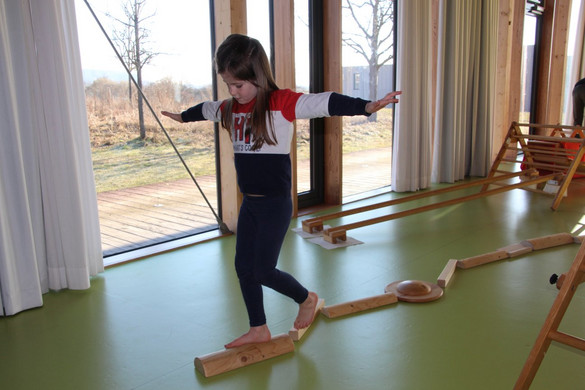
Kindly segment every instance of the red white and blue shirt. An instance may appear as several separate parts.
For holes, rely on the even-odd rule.
[[[289,196],[291,189],[291,172],[290,151],[293,132],[293,120],[298,119],[309,119],[322,117],[337,116],[368,115],[364,110],[368,101],[331,92],[308,94],[298,93],[288,89],[279,89],[271,93],[270,102],[270,112],[273,129],[268,129],[269,133],[275,135],[276,145],[264,144],[256,150],[252,150],[253,141],[250,129],[251,123],[251,113],[255,103],[255,99],[244,105],[237,103],[234,99],[232,111],[232,125],[231,136],[233,145],[238,184],[242,193],[270,196]],[[207,120],[221,122],[221,112],[224,108],[226,101],[209,101],[197,105],[181,113],[183,122]],[[267,126],[270,126],[270,121],[266,120]]]

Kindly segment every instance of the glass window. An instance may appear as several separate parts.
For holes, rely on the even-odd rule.
[[[214,135],[213,124],[206,122],[180,124],[165,117],[159,117],[174,144],[205,195],[201,194],[156,119],[161,110],[179,112],[211,97],[212,73],[209,2],[151,0],[143,3],[138,15],[139,46],[135,42],[129,11],[123,7],[127,2],[120,0],[104,2],[95,0],[89,3],[146,97],[141,103],[138,90],[84,2],[76,2],[80,46],[95,178],[97,190],[103,252],[105,257],[217,229],[217,221],[213,212],[218,209]],[[139,55],[132,50],[140,46]]]
[[[342,23],[343,40],[342,53],[343,79],[343,94],[370,100],[375,100],[394,90],[394,55],[395,51],[394,22],[395,2],[386,0],[377,0],[370,2],[364,2],[353,0],[343,0]],[[371,116],[343,117],[343,196],[347,197],[390,186],[391,175],[393,118],[393,108],[385,108]],[[373,30],[372,20],[380,21],[379,29]]]
[[[306,0],[295,0],[294,5],[295,54],[295,69],[296,91],[306,93],[310,92],[310,45],[309,22],[309,2]],[[297,150],[297,192],[300,194],[309,192],[313,189],[312,181],[311,156],[312,151],[311,134],[311,120],[296,120]]]

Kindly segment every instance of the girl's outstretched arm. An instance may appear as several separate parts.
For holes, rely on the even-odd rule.
[[[183,123],[181,113],[173,113],[166,111],[161,111],[161,115],[166,116],[178,122]]]
[[[391,103],[397,103],[400,101],[395,97],[402,93],[402,91],[395,91],[385,95],[382,99],[375,101],[367,103],[365,107],[365,111],[370,114],[378,111],[386,106]]]

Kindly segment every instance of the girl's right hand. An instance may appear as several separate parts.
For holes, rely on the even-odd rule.
[[[178,122],[183,123],[183,121],[180,113],[173,113],[166,111],[161,111],[162,116],[166,116]]]

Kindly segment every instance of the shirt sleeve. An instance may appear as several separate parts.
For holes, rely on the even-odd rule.
[[[192,107],[182,112],[181,115],[183,122],[189,122],[209,120],[212,121],[221,121],[221,106],[223,102],[203,102]]]
[[[352,97],[333,92],[329,100],[328,109],[331,116],[349,116],[364,115],[369,116],[370,114],[365,111],[365,106],[369,101],[360,98]]]
[[[298,98],[296,106],[296,119],[307,119],[323,117],[340,116],[370,115],[365,111],[365,107],[368,101],[333,92],[323,92],[325,93],[304,94]]]

